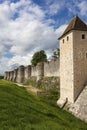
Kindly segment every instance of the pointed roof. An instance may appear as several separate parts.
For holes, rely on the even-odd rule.
[[[77,16],[74,17],[76,18],[73,18],[67,27],[62,35],[59,39],[60,39],[65,35],[72,30],[76,30],[87,31],[87,25]]]

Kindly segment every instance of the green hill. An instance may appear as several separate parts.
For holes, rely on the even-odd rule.
[[[16,85],[11,82],[0,80],[0,130],[87,130],[87,124],[86,124],[73,116],[70,114],[54,105],[54,102],[56,102],[55,97],[54,95],[47,97],[43,97],[35,96],[29,93],[22,87],[20,87]]]

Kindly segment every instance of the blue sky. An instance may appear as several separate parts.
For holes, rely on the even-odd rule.
[[[43,49],[47,52],[48,58],[52,55],[52,51],[55,50],[58,46],[58,37],[61,35],[68,24],[75,15],[78,15],[81,19],[87,23],[87,0],[0,0],[0,73],[2,73],[7,70],[11,70],[13,68],[18,65],[29,65],[33,54],[37,51]]]

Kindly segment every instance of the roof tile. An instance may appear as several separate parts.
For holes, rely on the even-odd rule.
[[[87,25],[77,16],[74,17],[76,18],[73,18],[67,27],[62,35],[59,39],[60,39],[65,35],[72,30],[76,30],[87,31]]]

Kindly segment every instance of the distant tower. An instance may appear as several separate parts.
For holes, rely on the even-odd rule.
[[[18,73],[17,75],[18,72],[18,69],[14,69],[13,81],[15,81],[16,83],[17,77]]]
[[[17,76],[16,81],[19,83],[24,83],[24,66],[23,65],[19,66],[19,67],[17,71]]]
[[[29,66],[25,67],[25,79],[28,80],[30,78],[31,74],[31,65],[27,65]]]
[[[7,80],[7,76],[8,72],[6,71],[4,74],[4,79]]]
[[[37,64],[37,81],[43,78],[44,76],[44,64],[45,63],[41,62]]]
[[[60,43],[60,98],[57,102],[58,105],[63,106],[65,103],[67,101],[71,103],[74,103],[83,89],[85,84],[87,81],[87,26],[77,15],[70,23],[60,38],[59,37]]]

